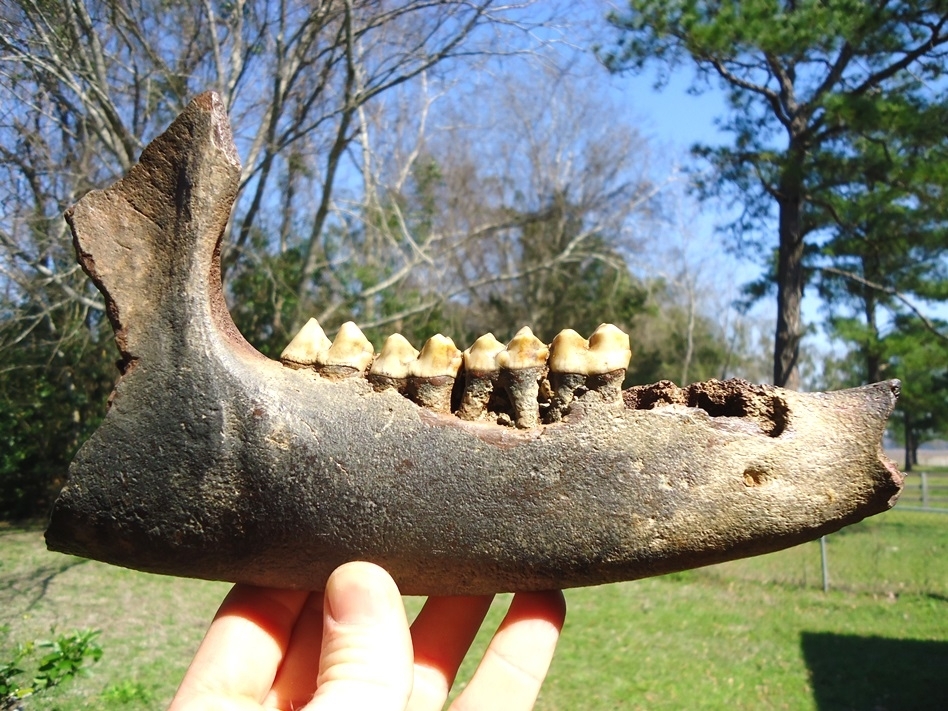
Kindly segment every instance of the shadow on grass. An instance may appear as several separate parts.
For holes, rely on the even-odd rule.
[[[828,633],[802,632],[801,637],[802,651],[811,676],[814,700],[819,711],[943,711],[948,701],[948,642],[940,641],[908,640],[842,635]]]
[[[17,613],[29,612],[45,597],[52,582],[60,575],[75,567],[89,562],[88,560],[69,557],[56,564],[31,569],[25,574],[15,574],[0,576],[0,602],[8,609],[18,608]]]

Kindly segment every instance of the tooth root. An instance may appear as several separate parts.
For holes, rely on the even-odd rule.
[[[631,359],[630,337],[612,324],[601,324],[589,338],[589,368],[586,385],[589,390],[597,393],[600,399],[605,402],[622,402],[621,386]]]
[[[286,366],[297,369],[316,366],[319,361],[329,349],[332,343],[318,323],[316,319],[311,318],[290,342],[283,351],[280,357],[281,362]]]
[[[350,321],[343,324],[340,328],[331,346],[317,361],[317,366],[321,375],[334,379],[350,377],[364,373],[374,358],[374,348],[355,323]]]
[[[437,412],[449,413],[451,409],[451,393],[462,362],[462,354],[451,339],[437,333],[426,341],[417,359],[409,364],[409,394],[420,405]]]
[[[389,388],[393,388],[403,394],[407,393],[409,374],[409,365],[418,358],[419,351],[413,347],[409,341],[400,334],[396,333],[389,336],[384,343],[381,351],[370,367],[367,377],[375,390],[379,391]]]
[[[560,421],[568,409],[574,398],[585,391],[586,377],[590,364],[589,342],[573,329],[564,329],[554,338],[550,346],[550,354],[548,362],[549,372],[548,379],[552,392],[546,418],[548,422]]]
[[[494,393],[500,369],[496,361],[497,356],[506,347],[496,339],[491,332],[480,337],[462,354],[465,374],[465,385],[457,415],[464,420],[475,420],[486,419],[489,414],[488,405]]]
[[[506,390],[514,411],[514,423],[519,428],[531,428],[539,425],[539,384],[546,376],[549,348],[539,340],[528,327],[523,327],[511,340],[504,351],[497,354],[496,361],[500,368],[499,382]]]

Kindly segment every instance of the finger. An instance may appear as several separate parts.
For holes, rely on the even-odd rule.
[[[414,681],[407,711],[439,711],[443,706],[461,663],[475,636],[491,604],[492,596],[473,597],[430,597],[410,628],[414,653]]]
[[[291,632],[307,596],[306,592],[270,589],[236,585],[226,597],[210,626],[168,711],[187,708],[201,708],[201,699],[218,699],[251,700],[259,704],[269,691],[290,639]]]
[[[322,593],[311,593],[306,600],[299,615],[286,652],[271,689],[264,702],[265,707],[281,709],[296,709],[302,707],[313,698],[317,687],[317,676],[322,642],[324,597]]]
[[[565,600],[560,592],[520,593],[515,595],[508,612],[493,638],[471,681],[451,706],[453,711],[501,708],[513,711],[525,711],[533,707],[552,658],[565,616]]]
[[[368,563],[359,562],[342,565],[329,577],[325,593],[323,638],[316,694],[307,709],[352,709],[403,710],[411,692],[412,680],[412,645],[406,616],[398,589],[392,578],[378,566]]]

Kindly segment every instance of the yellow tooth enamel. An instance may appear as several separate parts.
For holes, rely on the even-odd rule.
[[[418,358],[419,351],[413,347],[409,341],[400,334],[394,333],[387,338],[378,357],[374,361],[370,369],[370,374],[394,378],[406,378],[409,374],[409,365]]]
[[[627,368],[630,362],[631,356],[630,337],[613,324],[601,324],[589,338],[589,366],[587,374],[602,374]]]
[[[316,319],[311,318],[302,328],[286,347],[280,357],[281,361],[288,362],[296,365],[309,366],[316,364],[330,347],[332,343],[319,324]]]
[[[507,345],[505,350],[497,354],[497,364],[502,368],[517,370],[545,365],[549,354],[549,348],[535,336],[529,327],[524,327],[518,331]]]
[[[555,336],[550,346],[550,353],[548,363],[550,372],[578,374],[585,375],[589,368],[589,343],[579,333],[571,329],[565,329]]]
[[[478,338],[470,347],[463,352],[463,360],[466,371],[486,373],[499,371],[499,367],[496,361],[497,355],[505,349],[505,345],[498,341],[492,333],[488,333]]]
[[[341,326],[331,346],[319,362],[320,366],[348,366],[361,371],[365,370],[374,358],[374,348],[355,323],[348,321]]]
[[[451,339],[440,334],[436,334],[427,340],[416,360],[409,364],[409,373],[411,377],[428,378],[443,376],[456,377],[462,362],[462,354]]]

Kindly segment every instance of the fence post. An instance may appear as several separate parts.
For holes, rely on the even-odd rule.
[[[923,470],[920,472],[921,480],[922,508],[928,508],[929,504],[929,492],[927,472]]]
[[[829,591],[829,576],[826,541],[826,536],[822,536],[819,540],[820,545],[823,592],[825,593]]]

